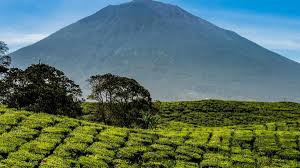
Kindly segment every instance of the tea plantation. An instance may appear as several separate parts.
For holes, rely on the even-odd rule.
[[[300,167],[300,105],[295,103],[264,103],[216,101],[212,101],[159,103],[161,120],[157,128],[145,130],[114,127],[86,121],[41,113],[36,113],[11,109],[0,105],[0,167],[31,168],[39,167],[44,168],[60,167],[97,168],[113,167],[117,168],[156,167],[196,168],[201,167],[238,167],[243,168],[278,167],[295,168]]]

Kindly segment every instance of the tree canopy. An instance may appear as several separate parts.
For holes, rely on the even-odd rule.
[[[149,91],[142,86],[135,80],[130,78],[109,74],[91,76],[88,81],[89,81],[92,91],[92,92],[89,98],[98,101],[98,108],[99,120],[105,122],[106,124],[110,124],[124,126],[136,126],[147,127],[145,124],[149,122],[143,120],[145,119],[149,120],[151,118],[145,116],[153,113],[151,98]]]
[[[9,49],[5,43],[1,41],[0,42],[0,74],[7,72],[8,68],[8,66],[9,66],[11,62],[11,58],[7,55],[6,54],[8,53]]]
[[[9,50],[7,46],[4,42],[0,41],[0,103],[3,101],[1,101],[3,98],[4,94],[7,89],[4,82],[3,83],[3,78],[5,75],[5,74],[8,70],[9,64],[10,66],[11,61],[10,57],[6,55],[8,51]]]
[[[78,116],[81,112],[79,97],[81,96],[81,91],[80,87],[67,77],[65,75],[62,71],[58,70],[55,68],[45,64],[36,64],[30,66],[24,71],[20,69],[14,68],[10,69],[7,73],[3,80],[6,90],[3,97],[3,102],[10,107],[19,108],[25,108],[32,111],[40,112],[44,112],[52,114],[58,114],[72,116]]]

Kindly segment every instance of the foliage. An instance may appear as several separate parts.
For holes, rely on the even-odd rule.
[[[9,66],[11,62],[11,58],[7,55],[5,54],[7,54],[9,49],[8,48],[6,44],[2,41],[0,41],[0,76],[3,72],[4,74],[8,69],[7,67]]]
[[[69,118],[41,113],[36,113],[18,110],[10,109],[0,105],[0,125],[1,129],[0,140],[0,167],[40,167],[44,168],[57,167],[115,167],[119,168],[158,167],[176,167],[180,168],[185,167],[189,168],[198,167],[282,167],[296,168],[299,167],[300,159],[300,117],[296,112],[297,104],[293,104],[290,108],[291,111],[285,111],[285,116],[292,114],[294,118],[280,118],[270,117],[268,123],[264,122],[244,124],[240,125],[220,126],[216,127],[203,125],[203,123],[191,124],[191,122],[185,122],[171,121],[160,125],[154,129],[133,129],[116,127]],[[286,107],[271,103],[264,105],[265,111],[271,111],[279,108],[287,108]],[[236,118],[232,118],[232,124]],[[264,116],[262,111],[260,117]],[[291,110],[294,107],[295,111]]]
[[[7,46],[4,42],[0,41],[0,103],[3,102],[4,97],[3,96],[6,92],[6,86],[3,80],[3,77],[5,77],[6,73],[8,70],[8,68],[11,62],[11,58],[7,55],[6,55],[8,51],[8,47]]]
[[[89,80],[88,80],[92,89],[92,92],[89,98],[98,101],[97,105],[96,118],[100,121],[110,125],[114,125],[130,127],[136,126],[144,128],[152,127],[156,124],[157,120],[153,115],[154,111],[152,107],[151,97],[149,92],[135,80],[130,78],[122,77],[110,74],[91,76]]]
[[[4,103],[10,107],[19,108],[24,108],[31,111],[40,112],[44,112],[52,114],[56,114],[72,116],[77,116],[81,114],[80,102],[77,97],[81,95],[81,91],[78,85],[77,85],[71,80],[66,77],[63,72],[56,69],[48,65],[42,64],[35,64],[37,65],[32,65],[25,70],[24,71],[19,69],[15,68],[10,69],[7,74],[3,80],[5,84],[6,91],[4,95]]]
[[[295,119],[299,118],[300,112],[300,104],[288,102],[276,102],[272,103],[258,102],[244,102],[232,101],[210,100],[204,100],[202,101],[180,102],[158,102],[160,103],[155,105],[158,106],[160,112],[158,114],[160,117],[160,125],[166,124],[172,121],[176,121],[195,125],[208,126],[229,126],[240,125],[259,124],[263,124],[270,123],[276,121],[295,121]],[[280,125],[274,125],[274,128],[280,129]]]

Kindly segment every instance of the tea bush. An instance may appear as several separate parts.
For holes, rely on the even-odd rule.
[[[267,111],[271,108],[286,113],[285,116],[292,116],[296,118],[287,117],[286,121],[273,118],[271,122],[242,124],[242,125],[205,126],[201,123],[197,123],[172,121],[167,121],[154,129],[134,129],[114,127],[65,117],[39,113],[40,114],[10,109],[0,106],[0,167],[33,168],[39,167],[44,168],[63,167],[105,167],[125,168],[154,167],[172,168],[217,167],[281,167],[296,168],[300,167],[300,118],[294,104],[284,104],[282,108],[276,104],[263,103],[258,107],[262,111]],[[163,104],[164,108],[181,110],[187,114],[199,108],[195,105],[186,105],[177,103],[178,109],[172,102],[169,107]],[[187,120],[194,120],[188,116]],[[226,113],[230,113],[228,108]]]

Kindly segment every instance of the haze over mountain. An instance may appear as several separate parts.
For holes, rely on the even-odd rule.
[[[300,64],[290,60],[266,49],[246,39],[231,31],[220,28],[204,20],[189,13],[177,6],[150,0],[135,0],[131,2],[118,5],[109,6],[90,16],[83,19],[60,30],[41,41],[12,53],[14,65],[23,67],[41,61],[48,64],[53,65],[62,70],[84,88],[86,95],[87,91],[86,79],[91,75],[109,73],[123,75],[135,78],[149,89],[155,99],[166,100],[184,100],[206,98],[246,99],[270,101],[279,100],[285,100],[300,101]]]

